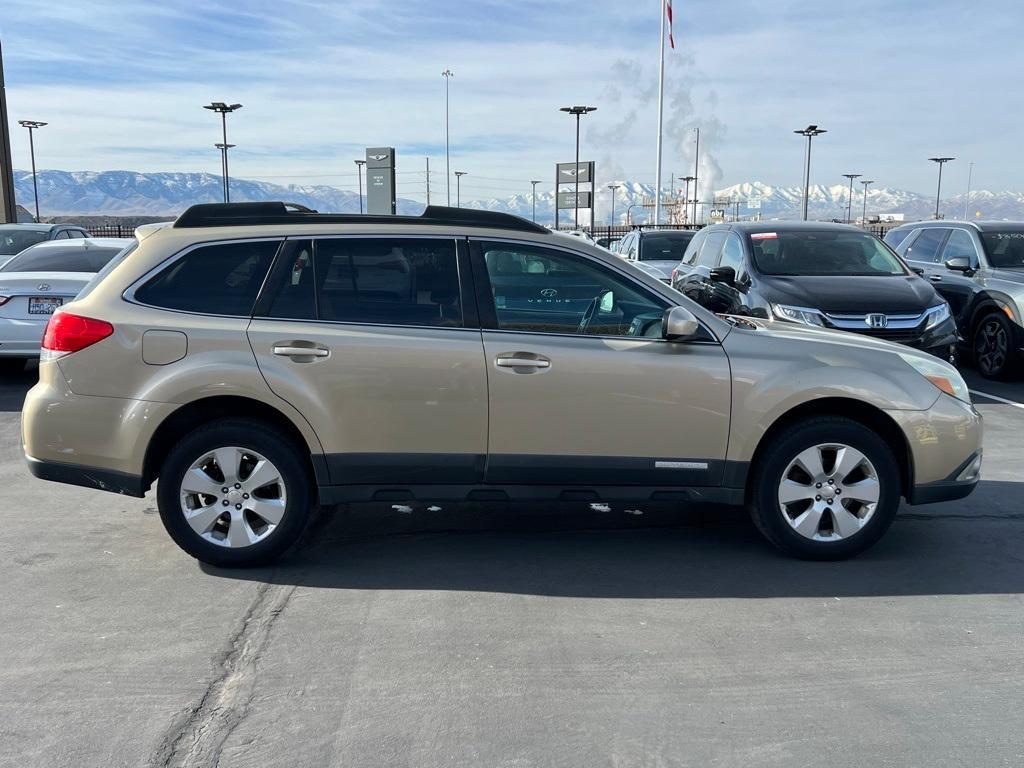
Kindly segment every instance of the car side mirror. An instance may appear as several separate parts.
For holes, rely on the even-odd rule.
[[[662,322],[662,338],[668,341],[679,342],[691,340],[697,336],[701,326],[694,314],[683,306],[677,306],[664,311]]]
[[[919,267],[910,267],[911,271],[916,274],[920,276],[922,276],[925,274],[925,270],[923,268]]]
[[[959,256],[948,259],[944,262],[947,269],[966,274],[973,272],[973,268],[969,257]]]
[[[736,281],[736,273],[734,268],[729,266],[711,268],[709,276],[711,281],[729,285],[733,285]]]

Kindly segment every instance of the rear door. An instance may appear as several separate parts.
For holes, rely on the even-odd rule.
[[[277,261],[247,331],[260,368],[272,390],[302,413],[315,430],[324,448],[332,484],[474,484],[482,480],[487,437],[486,375],[482,342],[471,293],[464,292],[463,283],[469,280],[465,242],[451,237],[342,236],[289,240]]]
[[[710,278],[710,270],[717,265],[722,248],[726,241],[728,232],[724,230],[719,230],[708,233],[694,262],[693,268],[684,278],[680,284],[679,290],[689,297],[703,306],[709,307],[712,293]]]
[[[567,249],[518,242],[473,240],[474,277],[486,290],[478,292],[489,381],[490,423],[486,481],[495,484],[685,486],[719,485],[722,479],[727,441],[731,392],[729,365],[721,345],[712,339],[691,343],[671,343],[661,339],[661,317],[670,302],[601,261]]]

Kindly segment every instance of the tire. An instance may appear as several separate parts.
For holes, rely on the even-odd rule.
[[[157,497],[160,516],[167,532],[184,551],[202,562],[221,567],[254,567],[272,562],[297,541],[309,517],[314,503],[313,480],[305,458],[291,439],[264,423],[254,420],[233,418],[214,421],[189,433],[171,449],[160,470]],[[230,472],[224,473],[217,458],[218,454]]]
[[[15,376],[20,374],[25,371],[26,359],[21,358],[0,358],[0,376]]]
[[[751,516],[756,526],[771,543],[789,555],[808,560],[840,560],[859,554],[877,542],[893,522],[900,502],[900,474],[896,458],[884,440],[861,423],[841,417],[815,417],[787,427],[766,444],[752,475],[750,488]],[[822,471],[814,476],[806,468],[813,469],[816,455]],[[858,453],[866,462],[856,462]],[[796,499],[784,504],[784,498]]]
[[[1015,330],[1012,322],[1002,312],[992,312],[979,319],[972,338],[972,355],[978,372],[983,376],[990,379],[1007,379],[1016,371],[1015,348]]]

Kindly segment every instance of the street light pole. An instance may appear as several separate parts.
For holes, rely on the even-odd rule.
[[[852,206],[853,188],[854,180],[862,176],[862,174],[843,174],[844,177],[849,179],[849,197],[847,206],[846,223],[850,225],[852,218]]]
[[[357,166],[359,198],[359,211],[361,215],[364,212],[363,207],[363,196],[362,175],[363,167],[366,163],[366,160],[358,159],[354,161]]]
[[[204,105],[204,108],[219,114],[222,119],[222,143],[226,146],[222,151],[222,168],[223,198],[225,203],[230,202],[230,191],[229,174],[227,150],[228,144],[226,132],[226,115],[239,109],[243,106],[237,103],[229,105],[223,102],[212,102],[208,105]]]
[[[596,111],[597,107],[585,106],[560,107],[560,111],[574,115],[576,119],[575,158],[575,166],[574,221],[575,227],[579,230],[578,210],[579,196],[579,158],[580,136],[580,117],[591,112]]]
[[[807,140],[805,163],[804,191],[802,205],[802,220],[808,220],[809,190],[811,155],[811,143],[813,138],[828,131],[821,129],[816,125],[811,124],[804,129],[795,130],[794,133],[805,136]]]
[[[964,209],[964,220],[967,220],[969,215],[969,206],[974,162],[970,162],[969,167],[969,171]]]
[[[27,120],[20,120],[19,125],[28,129],[30,140],[30,148],[32,175],[34,195],[35,211],[35,217],[37,224],[40,220],[40,214],[36,167],[34,153],[34,130],[47,125],[46,122]]]
[[[868,185],[869,185],[875,182],[872,180],[865,180],[860,182],[863,186],[863,203],[861,225],[862,227],[866,225],[866,200],[868,192]]]
[[[449,88],[450,78],[455,75],[450,69],[446,68],[441,74],[445,79],[445,131],[446,153],[446,188],[447,204],[450,208],[451,201],[450,194],[450,180],[451,176],[450,163],[449,119]]]
[[[222,169],[226,170],[228,161],[227,158],[228,149],[235,147],[237,145],[228,143],[218,142],[214,146],[220,150],[222,161]],[[229,202],[229,198],[227,195],[227,189],[225,186],[225,202]]]
[[[699,127],[695,127],[695,133],[696,137],[695,142],[695,156],[693,182],[694,195],[693,208],[693,222],[697,224],[697,199],[699,194],[697,185],[699,166],[699,152],[700,132]]]
[[[936,220],[940,219],[940,201],[941,193],[942,173],[943,165],[957,158],[951,157],[933,157],[928,159],[933,162],[937,163],[938,167],[938,181],[935,212],[934,217]]]
[[[617,189],[621,188],[621,185],[615,184],[609,184],[607,187],[611,194],[610,226],[614,226],[615,220],[614,214],[615,206],[615,196]]]
[[[536,213],[537,191],[537,185],[542,182],[539,180],[531,180],[532,188],[532,209],[533,207],[532,216],[532,221],[536,223]]]
[[[689,219],[688,213],[690,200],[689,196],[690,184],[697,177],[691,176],[684,176],[681,180],[685,182],[685,188],[683,205],[684,219]]]
[[[461,194],[460,187],[461,177],[468,174],[467,172],[461,171],[455,171],[454,174],[456,176],[457,184],[457,207],[461,208]]]

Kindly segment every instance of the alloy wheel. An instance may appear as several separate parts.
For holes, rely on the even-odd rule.
[[[1003,324],[995,318],[991,318],[982,324],[976,335],[975,346],[977,363],[982,372],[989,374],[995,374],[1002,370],[1006,363],[1009,352],[1009,341]]]
[[[271,461],[251,449],[232,446],[215,449],[202,455],[193,462],[182,479],[179,493],[181,509],[186,521],[195,533],[210,543],[235,549],[254,545],[271,536],[283,518],[286,507],[286,488],[280,472]]]
[[[876,469],[867,457],[857,449],[841,443],[818,444],[800,452],[789,464],[783,473],[778,488],[779,509],[790,527],[803,537],[816,541],[836,541],[848,538],[857,533],[869,522],[877,507],[882,492]]]

